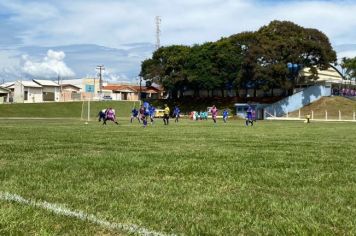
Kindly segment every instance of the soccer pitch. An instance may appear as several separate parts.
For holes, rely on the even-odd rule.
[[[0,120],[1,139],[0,150],[0,235],[34,234],[39,235],[131,235],[167,234],[186,235],[288,234],[356,234],[356,124],[351,123],[257,122],[254,127],[245,127],[243,121],[231,121],[225,125],[220,119],[216,126],[211,120],[199,122],[183,120],[178,124],[172,122],[166,127],[160,118],[155,125],[143,128],[137,123],[131,124],[125,119],[117,126],[110,122],[106,127],[94,121],[86,125],[81,121],[59,120]]]

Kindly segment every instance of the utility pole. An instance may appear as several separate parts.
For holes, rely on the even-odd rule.
[[[156,16],[155,18],[156,24],[156,43],[155,47],[156,45],[156,50],[160,48],[160,38],[161,32],[160,28],[161,22],[161,18],[160,16]]]
[[[95,68],[98,70],[99,70],[99,82],[100,96],[102,95],[102,72],[105,70],[104,65],[99,65]],[[95,91],[95,86],[94,89]]]

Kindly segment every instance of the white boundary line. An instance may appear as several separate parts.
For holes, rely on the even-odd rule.
[[[71,210],[63,206],[57,204],[51,203],[44,201],[39,201],[28,199],[26,199],[19,195],[6,192],[0,192],[0,200],[11,202],[15,202],[21,204],[43,209],[52,212],[57,215],[60,215],[78,219],[82,221],[87,221],[98,225],[108,229],[125,231],[126,232],[146,236],[169,236],[163,233],[152,231],[134,224],[130,224],[114,223],[99,218],[94,215],[85,213],[85,212],[77,210]]]

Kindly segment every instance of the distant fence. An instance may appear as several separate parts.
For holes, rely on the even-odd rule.
[[[356,123],[356,111],[348,110],[315,110],[317,111],[312,110],[308,111],[299,110],[289,113],[288,112],[284,115],[279,117],[275,116],[272,115],[274,114],[265,114],[265,117],[267,117],[267,119],[284,120],[302,120],[306,119],[307,115],[311,120],[326,121],[355,121]]]

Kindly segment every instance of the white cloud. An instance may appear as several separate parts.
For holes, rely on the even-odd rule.
[[[12,0],[2,0],[4,6],[15,13],[16,17],[10,19],[16,24],[24,24],[26,29],[21,34],[24,43],[28,45],[55,45],[93,43],[101,45],[116,47],[121,44],[135,42],[155,42],[155,32],[154,17],[159,14],[162,18],[162,44],[190,44],[219,39],[222,36],[226,36],[243,31],[255,30],[275,19],[282,20],[290,20],[307,27],[312,27],[320,29],[328,35],[334,44],[349,43],[356,43],[356,32],[352,30],[356,25],[356,2],[351,0],[331,1],[314,0],[308,1],[285,1],[267,2],[255,0],[179,0],[169,1],[163,0],[133,1],[121,0],[113,1],[85,0],[69,1],[70,0],[40,2]],[[32,14],[32,8],[36,8],[36,14]]]
[[[329,36],[333,44],[356,44],[356,8],[356,0],[288,0],[267,0],[148,0],[64,0],[60,1],[48,0],[0,0],[0,26],[3,38],[0,42],[0,71],[10,79],[12,75],[24,72],[28,75],[39,77],[57,77],[58,72],[63,76],[73,76],[75,71],[79,77],[88,73],[95,74],[94,69],[97,64],[103,63],[107,68],[111,68],[111,72],[105,76],[112,80],[122,80],[131,79],[138,74],[141,60],[151,56],[152,46],[141,46],[145,49],[125,52],[108,49],[108,54],[93,46],[90,52],[82,49],[56,47],[57,52],[49,52],[47,56],[38,60],[47,50],[56,46],[78,44],[95,44],[115,48],[125,48],[124,44],[142,42],[155,43],[155,25],[154,18],[158,15],[162,17],[162,32],[161,41],[163,45],[176,44],[192,44],[216,40],[223,36],[227,36],[244,31],[255,30],[273,20],[289,20],[306,27],[318,28]],[[353,49],[349,52],[341,52],[338,57],[355,55]],[[20,65],[19,55],[28,53],[28,57],[23,59]],[[19,46],[28,46],[31,50],[27,52],[22,50]],[[66,61],[70,68],[64,63],[65,55],[62,50],[68,54]],[[40,54],[36,46],[46,48]],[[5,48],[15,48],[13,51],[5,50]]]
[[[41,78],[45,78],[49,79],[51,78],[55,78],[59,76],[63,78],[69,78],[75,75],[73,71],[64,63],[65,53],[61,51],[48,50],[47,55],[42,61],[38,62],[33,61],[25,54],[22,58],[24,61],[22,69],[24,73],[34,77]]]

